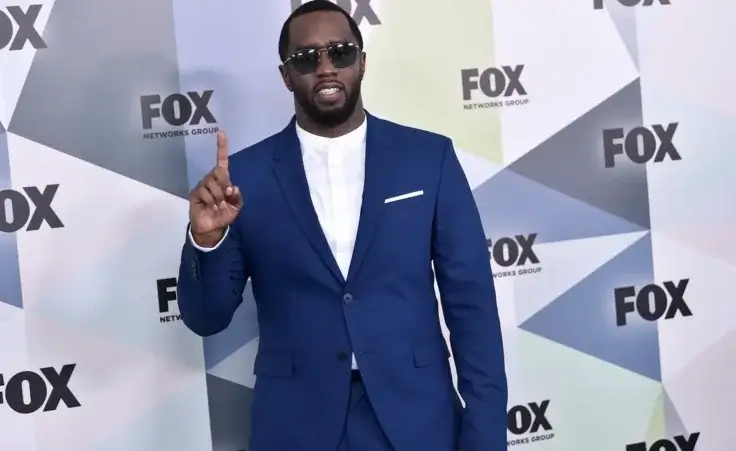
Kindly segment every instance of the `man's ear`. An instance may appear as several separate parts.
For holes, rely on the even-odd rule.
[[[363,53],[359,61],[359,80],[362,81],[364,77],[365,73],[366,63],[366,57],[365,53]]]
[[[286,88],[291,92],[293,92],[293,89],[290,76],[285,66],[281,64],[278,68],[283,82]]]

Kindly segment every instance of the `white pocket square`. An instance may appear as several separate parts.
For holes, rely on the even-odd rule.
[[[388,198],[386,198],[384,202],[385,204],[394,202],[406,199],[415,197],[420,196],[424,194],[423,190],[418,190],[420,191],[415,191]]]

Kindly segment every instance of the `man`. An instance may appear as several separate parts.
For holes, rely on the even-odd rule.
[[[217,165],[190,194],[190,225],[183,251],[179,283],[179,306],[185,325],[203,337],[225,330],[241,302],[245,283],[250,278],[257,306],[260,338],[254,371],[257,377],[252,408],[251,451],[501,451],[506,449],[506,383],[502,343],[491,270],[482,226],[472,194],[449,138],[375,118],[363,109],[360,88],[367,64],[360,30],[348,14],[328,1],[316,0],[296,9],[284,25],[279,46],[282,79],[295,98],[295,116],[284,130],[229,157],[225,135],[218,136]],[[448,349],[442,334],[434,288],[435,274],[458,373],[459,391],[467,406],[463,408],[453,387]]]

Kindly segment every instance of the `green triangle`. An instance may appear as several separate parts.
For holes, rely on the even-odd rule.
[[[422,128],[451,137],[456,147],[492,163],[503,164],[501,132],[501,108],[464,109],[461,85],[461,69],[478,69],[482,71],[496,64],[492,4],[487,0],[462,0],[462,7],[449,1],[433,0],[382,1],[378,13],[382,24],[371,28],[366,37],[366,75],[362,87],[363,99],[369,110],[374,110],[384,117],[410,126]]]
[[[665,396],[664,387],[662,387],[659,394],[655,400],[654,407],[651,414],[647,431],[647,442],[651,443],[661,438],[666,436]]]

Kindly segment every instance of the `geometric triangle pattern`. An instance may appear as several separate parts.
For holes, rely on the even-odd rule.
[[[121,175],[184,198],[188,195],[184,134],[155,136],[160,119],[151,117],[150,126],[148,111],[160,112],[159,116],[168,117],[165,101],[145,96],[155,95],[163,98],[182,91],[179,83],[172,7],[169,1],[156,1],[132,0],[125,9],[113,0],[83,0],[55,3],[46,25],[47,39],[54,45],[36,53],[13,113],[9,128],[14,133]],[[134,12],[136,7],[147,8],[150,22],[157,25],[140,27],[142,18]],[[181,115],[190,115],[190,104],[178,102]],[[71,27],[67,25],[82,20],[95,25]]]
[[[650,441],[656,441],[658,437],[663,437],[667,436],[667,429],[665,423],[665,397],[664,388],[661,386],[659,395],[657,398],[653,407],[647,433],[647,439]]]
[[[665,425],[665,434],[659,436],[665,436],[674,437],[672,436],[687,434],[687,431],[674,403],[671,398],[666,392],[666,389],[663,394],[663,401]]]
[[[213,451],[248,450],[248,438],[250,434],[250,410],[253,398],[253,390],[219,377],[207,374],[207,387],[210,406],[228,406],[228,408],[218,409],[210,408],[210,421],[214,440]]]
[[[458,3],[415,0],[337,1],[357,18],[370,6],[379,20],[361,20],[368,65],[361,92],[367,109],[379,117],[451,136],[473,192],[486,235],[504,340],[509,393],[508,448],[529,450],[604,451],[671,449],[689,440],[697,449],[732,450],[729,406],[736,404],[736,316],[728,283],[736,278],[736,186],[732,175],[736,160],[731,143],[736,117],[736,86],[732,81],[736,8],[734,2],[475,0]],[[100,451],[146,450],[235,451],[248,449],[255,378],[252,367],[259,348],[258,314],[250,283],[228,329],[203,339],[182,323],[177,303],[176,280],[188,211],[187,194],[213,166],[214,133],[226,128],[234,152],[279,131],[293,114],[293,99],[278,76],[276,44],[283,21],[298,1],[235,2],[217,9],[205,1],[135,0],[37,1],[0,4],[0,343],[0,394],[0,430],[4,448],[22,451],[85,449]],[[512,421],[517,413],[543,409],[546,422],[538,431],[522,432]],[[57,406],[48,394],[53,376],[65,380],[67,388]]]
[[[204,339],[204,346],[205,366],[209,371],[220,364],[235,352],[242,347],[256,339],[258,335],[258,327],[256,313],[255,301],[252,294],[251,284],[247,283],[243,298],[243,302],[233,318],[230,327],[218,334]]]
[[[604,0],[603,3],[615,26],[621,41],[625,46],[630,55],[633,62],[638,67],[638,56],[637,33],[636,23],[637,17],[637,10],[633,8],[627,7],[623,3],[616,0]]]
[[[496,279],[497,291],[504,287],[511,290],[507,296],[513,298],[513,321],[508,321],[518,327],[595,271],[647,234],[649,232],[636,232],[634,233],[593,237],[577,240],[570,240],[540,244],[536,251],[540,261],[532,277],[508,277]]]
[[[18,260],[17,239],[15,234],[11,232],[19,228],[20,218],[25,212],[25,197],[20,193],[12,189],[12,184],[9,158],[7,134],[4,129],[0,131],[0,270],[0,303],[8,304],[18,308],[22,308],[22,296]]]
[[[648,230],[647,226],[642,226],[603,209],[561,192],[538,181],[526,177],[506,167],[474,190],[474,194],[486,231],[493,237],[503,237],[524,234],[536,233],[538,243],[571,240],[592,237],[619,234]],[[534,208],[515,208],[526,199],[535,199]],[[509,212],[502,216],[494,214],[498,211]],[[527,225],[523,229],[520,224]]]
[[[643,125],[640,84],[638,80],[632,82],[574,121],[544,142],[509,165],[507,169],[527,178],[538,182],[551,189],[626,220],[643,228],[649,228],[649,205],[647,183],[647,166],[622,159],[614,169],[606,166],[603,144],[602,131],[615,128],[627,131]]]
[[[651,240],[650,236],[645,236],[623,251],[562,294],[520,326],[525,330],[582,352],[590,356],[621,367],[657,381],[661,380],[657,323],[636,315],[624,316],[626,324],[622,324],[615,304],[616,292],[627,292],[627,286],[646,286],[653,283]],[[571,321],[575,318],[584,318],[585,320]],[[568,324],[563,329],[559,324]]]

